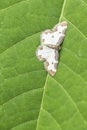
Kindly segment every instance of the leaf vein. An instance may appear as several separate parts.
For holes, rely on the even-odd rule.
[[[30,93],[34,91],[42,90],[43,88],[42,87],[40,88],[32,89],[19,94],[11,98],[2,104],[1,103],[0,107],[2,107],[6,104],[13,100],[19,96],[24,95],[24,94],[29,92]]]
[[[46,110],[47,109],[42,108],[42,110],[49,114],[55,122],[57,125],[59,129],[59,126],[61,130],[62,130],[62,129],[59,123],[58,122],[51,113]]]
[[[80,56],[76,53],[70,49],[63,46],[63,49],[67,50],[67,51],[72,53],[73,55],[74,53],[74,57],[75,55],[78,59],[85,60],[87,61],[87,58],[85,58],[81,56]]]
[[[27,75],[25,74],[29,75],[28,74],[37,72],[42,71],[46,71],[42,69],[40,70],[36,70],[27,72],[21,73],[12,77],[12,76],[8,78],[5,78],[5,80],[6,80],[17,77],[23,75]]]
[[[32,36],[37,34],[41,32],[42,31],[38,31],[38,32],[33,33],[30,35],[29,35],[15,43],[6,49],[2,52],[1,51],[0,56],[2,54],[9,49],[19,43],[20,43],[30,37],[32,37]]]
[[[77,30],[82,36],[83,37],[87,40],[87,37],[75,26],[70,20],[63,16],[64,20],[65,19]]]
[[[83,120],[85,125],[87,125],[87,122],[80,111],[76,104],[76,103],[70,95],[66,90],[65,88],[64,90],[64,88],[56,79],[52,78],[61,88],[69,99],[73,104],[80,116]]]
[[[0,9],[0,12],[8,9],[14,6],[23,2],[30,1],[28,0],[23,0],[18,2],[17,2],[8,6],[5,8]]]
[[[60,62],[65,66],[67,66],[65,67],[69,69],[67,70],[69,70],[77,76],[79,76],[86,85],[87,83],[82,77],[83,76],[81,76],[74,71],[67,65],[61,61]]]
[[[87,4],[84,0],[80,0],[86,5],[87,7]]]
[[[15,128],[27,123],[29,123],[37,121],[37,119],[33,119],[35,120],[31,120],[25,121],[21,123],[20,123],[17,125],[9,129],[12,130]]]

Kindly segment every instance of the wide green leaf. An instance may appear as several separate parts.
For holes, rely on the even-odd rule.
[[[71,0],[0,0],[0,130],[87,130],[87,58],[87,16],[87,0],[77,0],[73,1]],[[57,73],[54,77],[49,76],[43,67],[43,63],[39,62],[36,57],[35,52],[37,47],[40,43],[40,35],[42,31],[48,28],[51,28],[57,23],[62,21],[65,20],[68,22],[68,28],[65,39],[63,43],[61,52],[60,53],[60,60]]]

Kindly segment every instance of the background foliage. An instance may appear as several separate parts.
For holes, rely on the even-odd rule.
[[[50,0],[0,0],[0,130],[87,130],[87,1],[85,0]],[[68,21],[68,28],[66,36],[62,46],[61,55],[57,73],[54,77],[49,76],[44,69],[43,64],[36,59],[35,52],[37,47],[40,43],[39,39],[40,33],[43,29],[51,28],[57,23],[64,20]]]

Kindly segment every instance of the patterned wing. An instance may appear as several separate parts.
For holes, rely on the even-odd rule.
[[[54,49],[50,49],[50,52],[48,57],[44,63],[44,66],[48,73],[52,76],[54,76],[57,70],[58,62],[59,55],[58,51]]]
[[[60,23],[54,26],[55,27],[51,30],[44,30],[46,31],[42,32],[41,37],[41,44],[44,45],[45,45],[51,48],[57,48],[59,46],[61,46],[59,45],[63,42],[65,35],[65,34],[67,27],[67,22],[64,22]]]
[[[54,76],[57,70],[58,58],[58,51],[54,49],[44,46],[39,46],[36,52],[36,54],[38,58],[40,61],[44,61],[44,66],[47,71],[50,75]]]
[[[51,30],[46,30],[43,32],[42,33],[40,38],[41,40],[41,45],[37,48],[36,55],[39,60],[44,62],[44,66],[47,71],[50,75],[54,76],[57,70],[58,61],[59,55],[60,46],[64,39],[66,30],[67,28],[67,22],[65,21],[63,22],[62,22],[54,26],[55,27]]]

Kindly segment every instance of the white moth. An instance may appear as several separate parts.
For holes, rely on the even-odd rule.
[[[58,61],[59,55],[60,46],[64,39],[66,30],[67,28],[67,22],[65,21],[63,22],[62,22],[54,26],[52,30],[46,30],[43,32],[42,33],[40,37],[40,39],[41,45],[37,48],[36,53],[36,55],[39,60],[44,62],[44,66],[47,71],[50,75],[54,76],[57,70]]]

